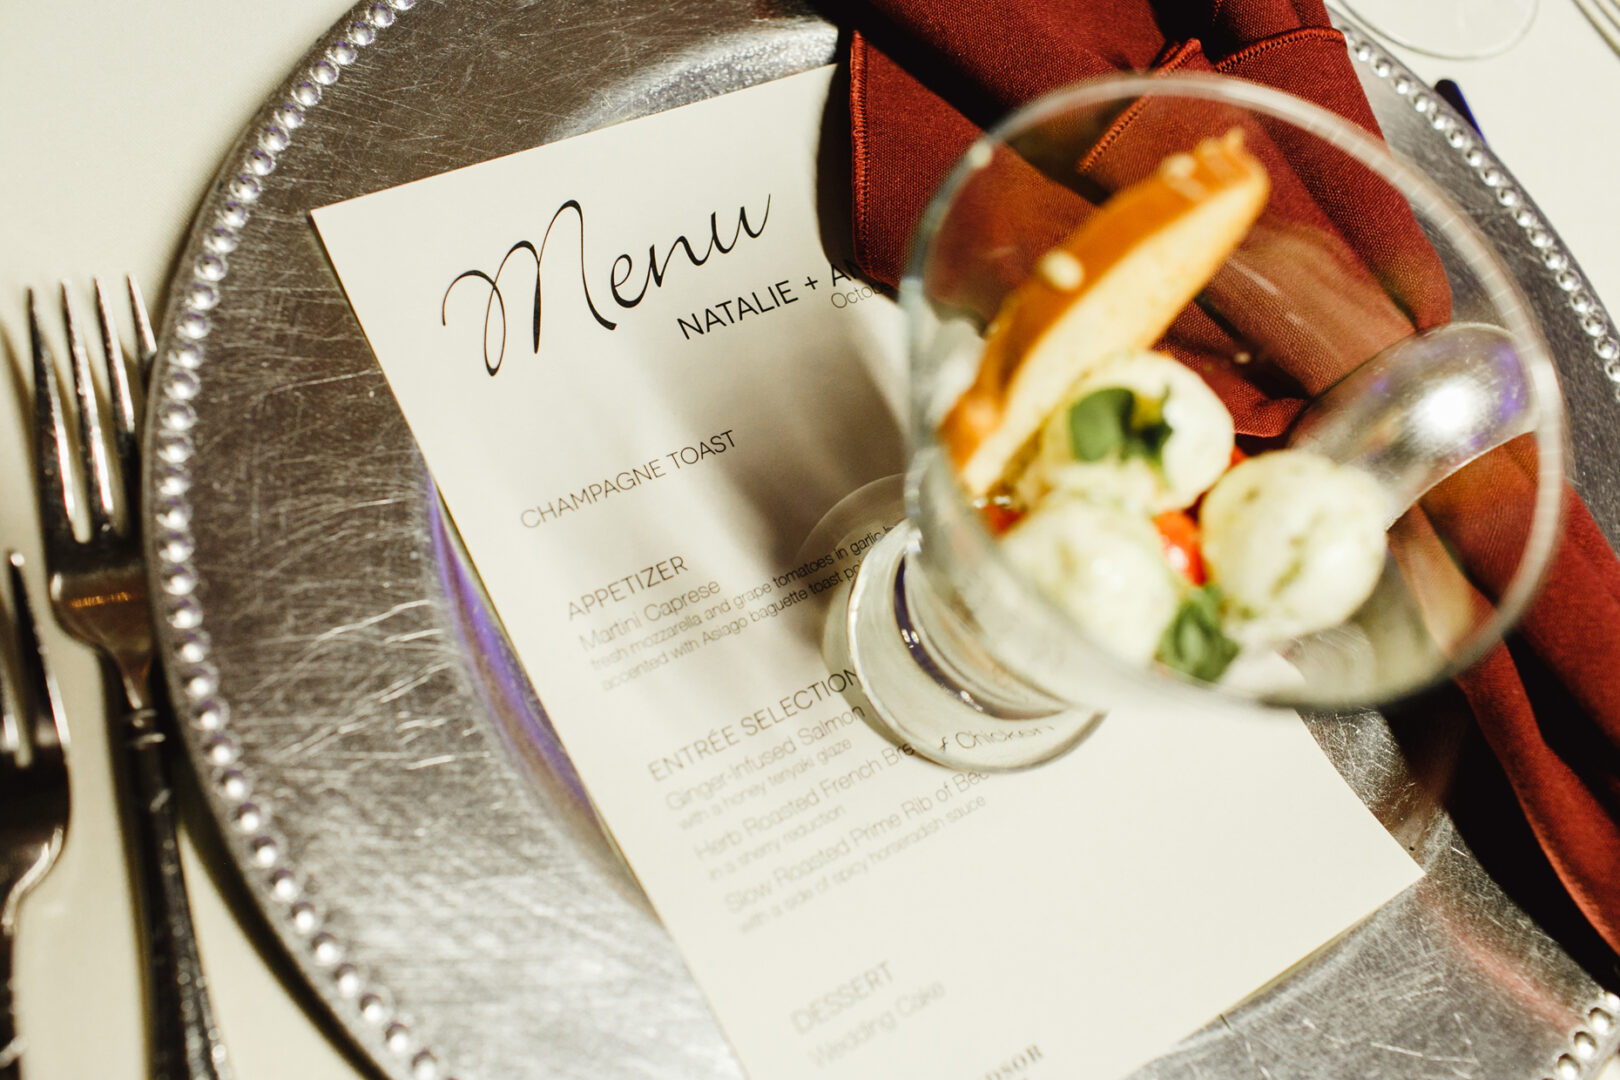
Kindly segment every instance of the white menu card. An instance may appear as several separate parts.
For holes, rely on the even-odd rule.
[[[1347,789],[1296,717],[1233,709],[1198,716],[1152,704],[1119,706],[1074,754],[1031,772],[990,777],[946,770],[903,752],[869,729],[854,672],[828,668],[819,651],[825,594],[855,562],[854,552],[796,559],[800,543],[840,497],[903,466],[898,310],[856,277],[817,207],[848,183],[817,158],[831,71],[824,68],[315,211],[319,234],[512,641],[601,815],[682,951],[748,1073],[756,1079],[1117,1077],[1163,1050],[1414,882],[1419,870]]]

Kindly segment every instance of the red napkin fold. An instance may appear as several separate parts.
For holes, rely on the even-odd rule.
[[[892,285],[898,283],[914,226],[950,167],[986,126],[1011,109],[1064,83],[1126,70],[1214,71],[1262,82],[1315,102],[1380,135],[1339,35],[1318,0],[1021,0],[983,6],[973,0],[871,0],[840,12],[854,28],[849,52],[854,237],[857,259],[869,274]],[[1579,499],[1570,492],[1565,533],[1540,597],[1524,618],[1519,634],[1559,685],[1533,701],[1505,645],[1458,681],[1487,743],[1503,767],[1532,830],[1572,900],[1610,948],[1620,953],[1620,563]],[[1269,128],[1257,151],[1266,160],[1285,216],[1342,240],[1394,301],[1389,311],[1367,317],[1374,341],[1381,345],[1449,317],[1449,299],[1438,262],[1403,204],[1384,186],[1349,179],[1321,148]],[[1233,338],[1194,307],[1170,331],[1175,352],[1203,374],[1231,408],[1241,433],[1270,437],[1284,432],[1305,396],[1344,374],[1331,356],[1297,362],[1293,394],[1259,382],[1231,363]],[[1468,519],[1460,482],[1427,498],[1424,509],[1450,539],[1461,538],[1475,585],[1493,596],[1511,570],[1492,555],[1502,522]],[[1526,486],[1533,474],[1521,447],[1502,451],[1468,482]]]

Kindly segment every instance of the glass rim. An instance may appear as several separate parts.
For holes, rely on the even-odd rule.
[[[1185,97],[1241,107],[1295,125],[1351,156],[1394,188],[1416,211],[1447,228],[1447,240],[1481,280],[1520,356],[1537,401],[1537,421],[1530,433],[1537,445],[1536,490],[1529,534],[1512,578],[1494,604],[1491,616],[1472,629],[1461,643],[1444,651],[1448,660],[1427,676],[1406,685],[1381,686],[1353,701],[1296,695],[1244,693],[1149,665],[1138,672],[1142,686],[1175,686],[1228,698],[1296,708],[1344,710],[1371,707],[1420,693],[1469,669],[1504,638],[1536,596],[1562,532],[1566,426],[1563,401],[1550,351],[1523,293],[1477,225],[1442,188],[1420,170],[1396,158],[1385,143],[1334,112],[1286,92],[1230,75],[1173,72],[1156,74],[1124,73],[1080,81],[1048,92],[1015,109],[984,132],[965,150],[928,204],[913,235],[897,293],[906,324],[908,366],[914,371],[923,346],[920,310],[930,304],[923,282],[932,242],[960,190],[980,166],[984,151],[1011,144],[1011,137],[1075,109],[1128,98]],[[1117,668],[1127,667],[1100,645],[1052,599],[1009,563],[957,483],[950,485],[957,509],[970,519],[976,545],[1022,592],[1024,601],[1037,603],[1100,660]],[[907,515],[917,520],[922,449],[942,449],[913,385],[911,455],[907,485]]]

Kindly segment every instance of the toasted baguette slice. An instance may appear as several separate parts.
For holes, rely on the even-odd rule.
[[[1168,156],[1151,176],[1120,190],[1036,265],[1035,272],[1010,295],[990,327],[977,378],[942,422],[940,436],[971,495],[983,495],[997,484],[1074,383],[1102,361],[1122,351],[1146,349],[1156,341],[1242,239],[1267,202],[1270,184],[1263,166],[1242,148],[1242,132],[1235,128],[1221,140],[1207,139],[1191,153]]]

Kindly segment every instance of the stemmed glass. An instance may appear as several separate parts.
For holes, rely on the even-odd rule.
[[[1536,17],[1539,0],[1341,0],[1347,10],[1374,32],[1400,46],[1444,59],[1482,59],[1505,52],[1524,37]]]
[[[862,566],[827,621],[828,662],[854,664],[878,727],[921,754],[954,767],[993,771],[1031,766],[1071,750],[1107,715],[1149,698],[1215,714],[1231,706],[1342,710],[1385,703],[1460,672],[1497,642],[1531,597],[1556,538],[1563,486],[1563,413],[1552,366],[1527,304],[1479,233],[1432,183],[1341,117],[1261,85],[1215,76],[1122,76],[1063,89],[1020,110],[973,145],[926,211],[900,291],[909,331],[912,425],[909,473],[859,491],[829,513],[803,550],[865,550]],[[1257,221],[1161,342],[1250,409],[1251,449],[1303,445],[1376,478],[1390,505],[1385,561],[1369,598],[1341,625],[1265,645],[1214,682],[1115,655],[1106,620],[1079,619],[1011,559],[985,499],[969,496],[939,427],[982,363],[987,328],[1045,253],[1109,196],[1207,138],[1242,140],[1270,172],[1270,197]],[[1407,248],[1390,251],[1385,233],[1356,233],[1361,212],[1406,225]],[[1304,409],[1291,428],[1275,417],[1292,405]],[[1334,206],[1346,191],[1365,203]],[[1412,317],[1434,324],[1414,334]]]

